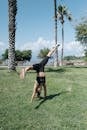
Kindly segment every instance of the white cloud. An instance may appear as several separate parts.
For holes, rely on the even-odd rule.
[[[22,50],[32,49],[30,50],[32,50],[34,57],[36,55],[37,56],[40,49],[42,49],[46,47],[47,48],[52,48],[52,46],[53,46],[55,42],[53,41],[45,40],[44,38],[40,37],[35,41],[33,42],[28,42],[24,44],[21,44],[23,45],[19,48]],[[84,52],[83,53],[83,48],[80,44],[79,42],[73,41],[72,42],[66,43],[64,43],[64,55],[69,55],[82,56]],[[61,55],[61,47],[62,47],[60,44],[59,51],[59,55]]]
[[[19,48],[22,50],[25,50],[30,49],[34,52],[36,52],[40,50],[41,49],[47,47],[45,48],[50,48],[52,46],[53,42],[51,42],[48,40],[46,40],[41,37],[40,36],[37,40],[37,41],[32,42],[28,42],[24,44],[21,44],[23,45]]]
[[[65,43],[64,47],[65,53],[65,55],[72,55],[79,56],[83,56],[84,50],[82,46],[79,42],[73,41],[68,43]]]
[[[53,48],[51,47],[55,44],[53,44],[54,42],[53,41],[45,40],[44,38],[40,37],[35,41],[33,42],[28,42],[24,44],[22,44],[22,47],[21,45],[20,50],[28,50],[28,49],[32,50],[32,60],[38,59],[37,58],[37,56],[40,50],[40,49],[47,48]],[[18,46],[18,48],[19,48],[19,47]]]
[[[4,50],[5,46],[5,44],[4,43],[0,41],[0,52]]]
[[[21,45],[23,46],[19,47],[18,48],[18,49],[23,50],[28,50],[28,49],[32,50],[32,62],[38,62],[37,56],[40,50],[41,49],[46,48],[50,48],[48,49],[52,48],[53,44],[54,46],[54,41],[45,40],[44,38],[40,37],[35,41],[33,42],[28,42]]]
[[[7,46],[4,42],[0,41],[0,58],[1,56],[7,47]]]
[[[47,40],[41,37],[39,37],[36,41],[32,42],[32,41],[26,43],[22,43],[22,45],[18,46],[17,49],[21,50],[25,50],[29,49],[32,50],[32,56],[33,54],[32,60],[35,60],[35,57],[37,60],[37,56],[40,50],[41,49],[45,48],[49,48],[49,49],[53,47],[55,43],[53,39],[53,41]],[[79,42],[73,41],[72,42],[64,43],[64,56],[69,55],[82,56],[84,53],[83,48],[80,44]],[[5,44],[3,44],[5,43],[0,41],[0,53],[2,53],[6,48]],[[59,55],[61,55],[61,45],[60,43],[59,51]]]

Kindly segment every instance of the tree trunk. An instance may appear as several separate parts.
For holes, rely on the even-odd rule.
[[[64,52],[64,24],[62,24],[62,46],[61,59],[61,65],[63,65]]]
[[[56,6],[56,0],[54,0],[54,12],[55,24],[55,46],[57,43],[57,6],[56,8],[57,4]],[[58,65],[58,50],[57,48],[55,52],[54,63],[54,67],[57,67]]]
[[[8,8],[9,18],[9,26],[8,24],[9,32],[9,42],[8,57],[8,67],[9,71],[11,71],[16,70],[15,63],[15,37],[16,27],[16,23],[15,25],[16,20],[17,6],[17,1],[15,0],[8,0],[8,6],[9,10]]]

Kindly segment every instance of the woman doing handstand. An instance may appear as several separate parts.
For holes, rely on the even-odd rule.
[[[20,74],[20,78],[23,79],[24,79],[25,73],[30,70],[36,70],[37,74],[36,80],[35,80],[33,93],[31,99],[31,103],[32,101],[36,94],[37,94],[38,97],[40,97],[40,93],[42,89],[42,85],[44,89],[44,96],[45,98],[47,93],[46,86],[46,81],[45,77],[44,68],[48,61],[50,57],[59,45],[58,43],[54,48],[51,48],[53,49],[49,51],[47,55],[40,63],[36,64],[34,64],[25,68],[22,69]]]

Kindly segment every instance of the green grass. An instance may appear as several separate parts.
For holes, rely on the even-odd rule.
[[[51,68],[47,68],[46,70],[47,84],[47,98],[45,99],[34,99],[33,103],[30,103],[31,95],[32,95],[34,80],[36,75],[33,71],[28,73],[27,74],[24,80],[20,80],[18,74],[14,73],[9,73],[7,69],[0,69],[0,130],[87,130],[87,68],[59,68],[55,69]],[[43,97],[43,93],[42,91],[42,95]]]

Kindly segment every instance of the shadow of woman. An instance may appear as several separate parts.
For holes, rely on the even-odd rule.
[[[43,100],[34,108],[37,109],[42,105],[42,104],[48,100],[52,100],[54,97],[59,96],[64,93],[68,92],[66,91],[62,91],[62,92],[55,94],[54,94],[47,96],[44,98],[40,97],[42,98],[39,98]]]

